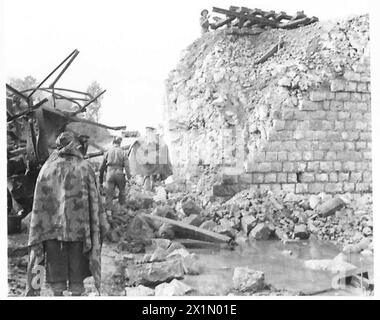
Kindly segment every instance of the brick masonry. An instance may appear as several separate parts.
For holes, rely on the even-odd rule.
[[[369,58],[365,58],[350,71],[346,71],[341,77],[331,80],[329,86],[310,91],[308,99],[303,99],[296,108],[283,107],[282,112],[277,113],[267,139],[260,145],[259,150],[248,163],[245,169],[245,173],[233,179],[229,175],[224,175],[222,184],[214,187],[214,195],[227,195],[248,187],[254,187],[261,190],[284,190],[295,193],[312,194],[323,192],[330,193],[360,193],[372,191],[371,137],[371,117],[370,72]],[[229,186],[225,190],[222,186]]]

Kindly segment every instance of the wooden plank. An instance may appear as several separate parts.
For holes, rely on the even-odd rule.
[[[266,12],[263,16],[263,17],[268,19],[273,18],[277,15],[276,14],[274,10],[270,10],[272,11]]]
[[[262,63],[264,62],[275,54],[279,49],[283,47],[284,43],[283,39],[282,41],[281,39],[278,43],[269,50],[260,58],[254,63],[257,64]]]
[[[204,241],[192,239],[174,239],[183,245],[188,249],[219,249],[221,248],[221,244],[213,242]]]
[[[234,20],[237,18],[234,15],[233,17],[227,16],[227,18],[226,18],[221,21],[210,25],[211,29],[217,29],[225,25],[229,24]],[[240,8],[235,6],[230,6],[229,10],[232,11],[236,11]]]
[[[215,29],[214,30],[219,28],[230,23],[237,18],[235,17],[231,17],[233,18],[228,18],[224,19],[221,21],[217,23],[215,23],[211,25],[211,29]]]
[[[312,19],[305,17],[307,18],[304,18],[296,20],[286,23],[281,24],[278,26],[279,28],[288,29],[296,28],[301,25],[309,24],[311,20]]]
[[[281,12],[275,16],[275,19],[279,22],[284,19],[287,20],[291,20],[292,18],[292,16],[285,14],[287,13],[283,11]]]
[[[255,23],[259,23],[267,25],[273,27],[277,27],[278,25],[278,23],[274,21],[260,17],[258,17],[253,14],[246,14],[223,9],[215,7],[213,7],[213,12],[224,14],[230,16],[234,16],[237,18],[245,18]]]
[[[197,240],[222,243],[227,243],[231,241],[230,237],[197,227],[178,221],[158,216],[154,216],[149,214],[141,214],[141,217],[149,219],[163,223],[166,223],[174,227],[176,233],[180,233],[185,238],[193,239]]]
[[[355,287],[362,287],[368,290],[369,289],[373,286],[373,282],[369,280],[369,278],[368,267],[359,267],[355,269],[345,272],[340,278],[336,279],[335,287],[339,286],[340,285],[351,285]]]

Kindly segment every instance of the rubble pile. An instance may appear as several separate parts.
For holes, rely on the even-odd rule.
[[[349,194],[333,197],[324,193],[317,195],[306,196],[283,192],[275,193],[270,191],[260,192],[251,189],[242,191],[223,204],[211,206],[207,214],[217,225],[212,230],[226,233],[233,234],[236,240],[244,241],[247,239],[258,240],[281,239],[285,241],[293,239],[308,239],[311,233],[322,240],[329,240],[345,246],[346,250],[359,252],[364,249],[363,244],[371,249],[373,227],[372,206],[372,195],[359,196],[354,198]],[[323,213],[324,204],[342,198],[343,205],[335,207],[335,211],[330,211],[328,216]],[[359,247],[349,246],[353,244],[357,245],[361,243]]]
[[[227,201],[220,199],[210,200],[206,195],[203,199],[200,195],[190,192],[169,193],[166,201],[150,201],[154,196],[140,196],[141,199],[132,203],[141,205],[138,210],[131,209],[131,200],[128,200],[126,206],[113,213],[110,219],[112,229],[109,240],[119,243],[119,248],[133,253],[145,252],[145,247],[151,245],[152,239],[158,238],[171,240],[190,238],[193,234],[182,228],[178,228],[178,223],[190,229],[205,230],[226,236],[236,243],[243,244],[250,241],[271,240],[281,240],[285,242],[308,239],[312,235],[318,239],[331,241],[341,246],[346,253],[372,252],[373,229],[372,200],[371,194],[357,195],[346,194],[333,196],[325,193],[314,195],[302,195],[284,192],[261,191],[251,188],[242,191]],[[195,239],[210,241],[215,240],[205,235],[195,233]],[[146,217],[159,217],[152,220]]]
[[[126,285],[126,295],[168,295],[173,296],[184,295],[192,291],[192,288],[180,281],[187,275],[198,275],[202,272],[203,268],[199,258],[196,254],[188,252],[180,243],[164,239],[153,239],[148,253],[139,259],[137,255],[128,255],[122,256],[120,266],[122,269],[123,280]]]

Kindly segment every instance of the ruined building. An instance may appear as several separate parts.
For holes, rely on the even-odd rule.
[[[165,112],[166,139],[169,145],[174,172],[179,176],[198,177],[203,168],[216,168],[219,177],[213,188],[214,196],[231,195],[245,188],[253,186],[261,189],[280,190],[304,194],[349,192],[354,193],[371,192],[371,117],[369,27],[369,17],[365,15],[338,21],[318,22],[292,30],[270,29],[247,35],[237,33],[228,28],[209,32],[197,40],[185,50],[175,70],[171,72],[166,84],[167,88]],[[268,57],[270,51],[277,52]]]

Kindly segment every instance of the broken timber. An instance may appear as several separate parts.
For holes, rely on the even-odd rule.
[[[231,6],[228,10],[216,7],[213,7],[213,12],[225,15],[225,19],[211,25],[211,29],[217,29],[226,25],[240,28],[259,27],[264,27],[290,29],[307,25],[318,21],[318,18],[314,17],[314,16],[310,18],[305,15],[303,11],[298,11],[293,17],[283,12],[277,13],[273,10],[269,11],[265,11],[258,9],[251,9],[244,7],[235,7]],[[286,19],[286,23],[282,21]]]
[[[259,64],[264,62],[274,55],[274,54],[278,52],[279,49],[283,47],[285,41],[281,40],[279,42],[268,51],[260,58],[256,61],[255,60],[255,64]]]
[[[335,279],[335,287],[343,286],[347,285],[351,285],[351,286],[364,288],[367,290],[373,288],[373,284],[369,279],[369,275],[368,268],[364,267],[360,267],[362,268],[357,268],[353,270],[346,272],[342,276],[337,279]]]
[[[174,230],[180,232],[184,239],[185,238],[220,243],[227,243],[231,241],[230,237],[223,235],[207,230],[197,227],[178,221],[158,216],[154,216],[149,214],[141,214],[142,217],[155,221],[168,224],[173,226]]]

